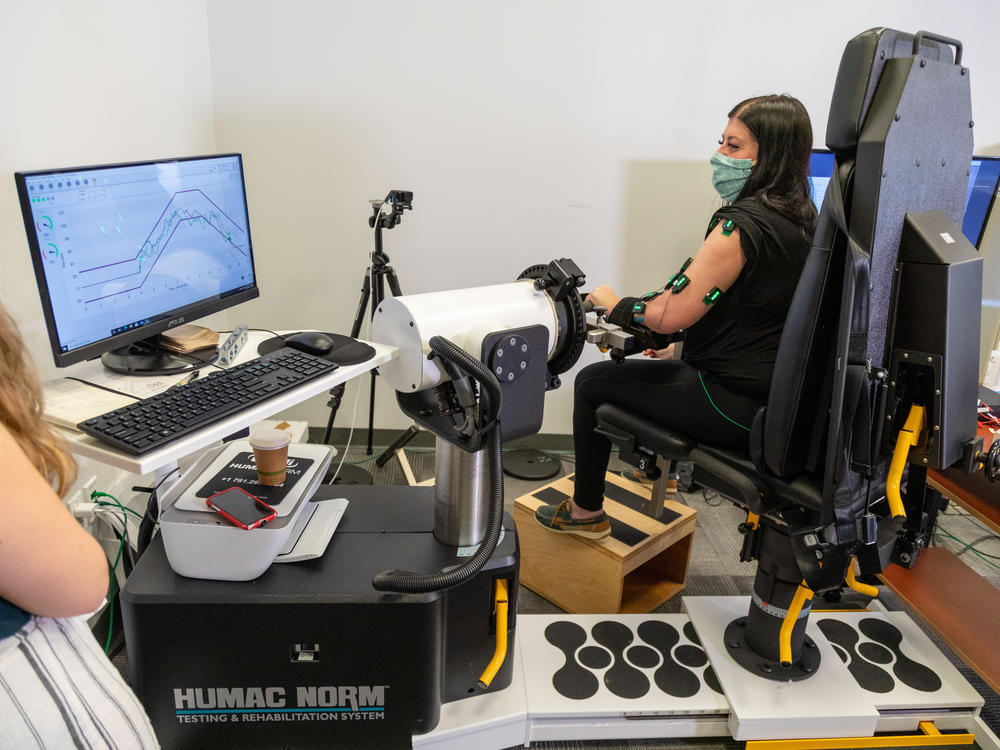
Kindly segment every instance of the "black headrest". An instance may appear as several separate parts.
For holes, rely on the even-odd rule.
[[[835,82],[828,120],[826,139],[827,147],[840,157],[853,155],[873,95],[886,60],[914,55],[914,35],[886,28],[873,28],[856,36],[846,45]],[[919,53],[923,59],[953,61],[951,47],[923,37],[923,32],[917,32],[920,36]]]

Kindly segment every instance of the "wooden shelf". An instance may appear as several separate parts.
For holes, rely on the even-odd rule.
[[[944,495],[964,508],[992,529],[996,533],[1000,534],[1000,483],[990,483],[981,472],[971,476],[957,469],[949,469],[942,471],[928,470],[928,483]]]
[[[922,550],[914,566],[909,569],[891,565],[880,578],[938,634],[967,665],[973,669],[996,691],[1000,692],[1000,651],[997,647],[996,636],[1000,631],[1000,591],[966,565],[950,551],[942,547],[933,547]]]

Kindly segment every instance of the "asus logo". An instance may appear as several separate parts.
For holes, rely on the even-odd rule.
[[[174,327],[183,323],[185,320],[184,316],[182,316],[172,320],[168,322],[167,327],[168,328]]]

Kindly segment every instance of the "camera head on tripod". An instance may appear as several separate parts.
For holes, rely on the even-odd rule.
[[[404,210],[412,210],[412,201],[413,195],[412,191],[398,190],[390,190],[384,199],[374,199],[370,201],[373,209],[373,214],[369,219],[369,226],[374,228],[377,220],[380,228],[390,229],[399,223]]]

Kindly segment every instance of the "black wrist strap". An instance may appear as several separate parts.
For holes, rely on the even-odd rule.
[[[606,320],[610,323],[618,325],[624,328],[633,324],[633,317],[634,307],[640,300],[640,298],[634,297],[624,297],[606,316]]]

